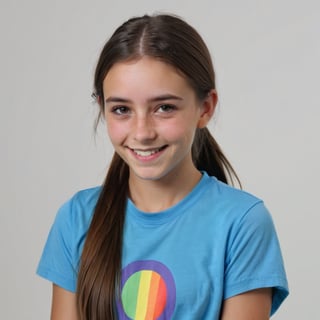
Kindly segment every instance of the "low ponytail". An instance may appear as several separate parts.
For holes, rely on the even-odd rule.
[[[230,163],[226,157],[223,153],[219,145],[213,137],[208,129],[209,128],[205,128],[197,129],[193,143],[192,148],[192,158],[195,165],[197,169],[201,171],[205,171],[211,176],[215,176],[219,180],[225,183],[229,183],[234,184],[235,179],[241,188],[240,181],[235,171]]]
[[[118,295],[117,289],[120,285],[123,228],[124,224],[125,210],[128,192],[128,184],[129,170],[127,164],[115,153],[112,160],[106,179],[97,202],[89,230],[86,239],[81,258],[77,286],[77,304],[80,320],[111,320],[116,319],[115,314],[115,299]]]

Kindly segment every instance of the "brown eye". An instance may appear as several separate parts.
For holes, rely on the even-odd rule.
[[[112,108],[112,112],[118,115],[124,115],[128,114],[130,110],[129,109],[128,107],[124,106],[116,106]]]
[[[159,113],[160,112],[166,113],[174,111],[177,108],[173,105],[168,104],[165,104],[161,105],[158,109]]]

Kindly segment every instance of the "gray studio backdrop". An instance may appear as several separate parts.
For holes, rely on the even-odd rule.
[[[0,0],[0,15],[1,57],[0,62],[0,135],[1,151],[0,182],[1,191],[0,216],[1,272],[0,319],[44,320],[49,318],[51,285],[35,275],[36,266],[50,227],[59,206],[78,190],[101,183],[112,152],[102,123],[95,137],[93,125],[97,110],[90,98],[94,66],[101,47],[114,28],[131,16],[158,11],[178,13],[196,27],[208,43],[215,63],[220,100],[219,109],[210,127],[241,177],[245,189],[263,198],[271,211],[279,234],[292,293],[274,319],[317,319],[319,294],[319,186],[319,104],[320,10],[318,1],[269,0],[218,1],[212,0],[155,1],[63,0],[52,1],[34,0]]]

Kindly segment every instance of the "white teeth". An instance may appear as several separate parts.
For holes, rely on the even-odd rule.
[[[161,149],[157,149],[153,150],[144,151],[140,150],[132,150],[138,155],[144,157],[150,156],[154,154],[160,150]]]

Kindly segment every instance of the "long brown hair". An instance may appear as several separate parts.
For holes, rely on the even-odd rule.
[[[101,191],[86,238],[80,262],[77,287],[77,301],[80,320],[111,320],[116,319],[116,302],[119,297],[119,285],[121,274],[122,240],[128,187],[129,169],[126,163],[115,153],[108,171],[107,176]],[[100,107],[99,118],[103,114],[104,108],[103,82],[107,74],[113,65],[118,62],[131,60],[146,56],[154,57],[173,66],[184,75],[200,100],[205,98],[211,90],[215,88],[215,75],[209,51],[203,40],[196,30],[180,18],[172,15],[160,15],[150,16],[146,15],[128,20],[115,31],[102,50],[96,68],[94,80],[94,95],[98,100]],[[193,161],[198,170],[202,170],[226,183],[233,182],[233,178],[238,179],[234,170],[207,128],[197,129],[192,148],[192,155]]]

